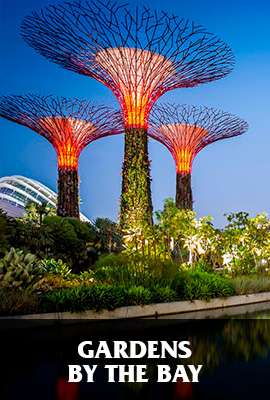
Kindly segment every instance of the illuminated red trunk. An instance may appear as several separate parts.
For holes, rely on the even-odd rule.
[[[79,218],[79,202],[78,179],[78,173],[76,169],[67,169],[59,167],[58,170],[58,194],[57,215],[64,217],[70,217]]]
[[[193,206],[192,192],[191,183],[191,173],[182,173],[178,172],[176,175],[176,206],[180,209],[188,209],[192,210]]]
[[[144,128],[126,128],[125,133],[125,153],[123,165],[122,190],[121,200],[120,223],[123,229],[141,226],[153,223],[152,218],[152,207],[150,181],[150,164],[148,154],[148,144],[147,133]]]

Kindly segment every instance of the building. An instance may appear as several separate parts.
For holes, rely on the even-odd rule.
[[[31,179],[21,176],[14,175],[0,178],[0,208],[10,216],[15,218],[22,217],[25,212],[25,207],[28,202],[32,201],[38,204],[47,203],[54,208],[56,208],[57,202],[57,194],[46,186],[35,180]],[[82,221],[86,222],[90,222],[88,218],[82,214],[80,216]]]

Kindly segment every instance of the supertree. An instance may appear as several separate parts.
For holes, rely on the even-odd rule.
[[[224,139],[229,138],[243,134],[247,130],[248,126],[246,122],[234,115],[218,110],[201,106],[200,107],[185,105],[163,104],[164,105],[155,106],[150,117],[149,135],[160,142],[167,147],[175,161],[176,169],[176,206],[179,208],[192,209],[193,205],[191,182],[192,163],[195,157],[203,148],[212,143]]]
[[[0,99],[0,116],[25,126],[33,130],[48,140],[53,146],[57,154],[58,164],[58,199],[57,214],[66,218],[66,216],[79,218],[78,162],[81,151],[89,144],[93,141],[99,138],[123,132],[122,121],[120,113],[108,107],[92,105],[88,101],[75,99],[58,98],[51,96],[42,96],[29,94],[22,96],[2,96]]]
[[[163,93],[176,88],[190,87],[222,78],[230,72],[234,63],[233,55],[229,47],[215,36],[209,33],[202,27],[187,20],[143,7],[128,8],[126,4],[119,5],[115,2],[77,0],[77,1],[48,6],[39,13],[35,12],[23,20],[21,31],[26,42],[42,55],[65,68],[96,79],[112,90],[121,106],[125,127],[125,150],[123,170],[120,220],[122,227],[127,228],[140,222],[152,223],[152,207],[150,183],[150,165],[148,155],[147,131],[149,114],[153,104]]]

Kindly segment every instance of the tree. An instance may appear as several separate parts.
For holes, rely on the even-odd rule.
[[[170,152],[175,162],[176,172],[176,205],[178,208],[189,209],[193,209],[193,200],[191,184],[192,165],[196,156],[203,148],[212,143],[223,139],[230,138],[243,134],[247,130],[248,126],[246,122],[235,116],[226,112],[212,108],[183,105],[164,104],[154,108],[150,121],[150,127],[149,132],[150,136],[165,145]]]
[[[192,87],[224,77],[232,70],[234,58],[230,48],[215,36],[209,33],[201,26],[178,17],[144,7],[131,8],[117,2],[87,1],[77,1],[48,6],[39,13],[35,12],[25,18],[21,29],[22,35],[26,42],[45,57],[67,69],[93,78],[110,88],[119,101],[125,128],[125,151],[122,176],[122,189],[120,213],[120,223],[124,231],[152,224],[152,205],[150,183],[150,168],[147,133],[149,115],[153,105],[165,92],[178,88]]]
[[[107,218],[97,218],[95,222],[95,226],[97,234],[99,246],[102,253],[106,253],[119,252],[122,247],[122,237],[119,225],[113,221]]]
[[[78,167],[79,157],[83,149],[93,141],[105,136],[122,133],[122,122],[119,113],[105,106],[96,106],[84,100],[60,98],[49,96],[26,95],[24,96],[2,96],[0,100],[0,116],[7,119],[25,126],[33,130],[48,140],[53,146],[57,154],[58,166],[58,191],[57,214],[63,217],[72,217],[79,218],[79,188]]]
[[[24,216],[23,217],[24,220],[28,221],[32,221],[32,222],[41,226],[43,222],[44,217],[50,215],[55,215],[56,211],[49,203],[45,202],[39,204],[35,202],[31,201],[30,201],[26,204],[25,208],[26,212]]]

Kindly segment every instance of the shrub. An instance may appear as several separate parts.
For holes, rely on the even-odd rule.
[[[181,299],[186,300],[204,299],[206,300],[215,297],[220,297],[233,295],[235,292],[234,288],[230,279],[218,275],[214,273],[208,273],[204,271],[198,270],[193,271],[191,270],[179,273],[174,285],[178,295]]]
[[[119,286],[101,285],[94,285],[90,286],[80,286],[75,288],[55,290],[47,293],[41,297],[41,308],[43,312],[60,311],[69,311],[73,312],[94,309],[94,310],[107,309],[111,310],[125,304],[126,292],[124,288]]]
[[[115,255],[110,255],[101,257],[96,264],[94,276],[97,281],[112,283],[117,283],[130,286],[131,285],[138,286],[151,287],[154,281],[159,281],[160,286],[166,286],[171,284],[175,277],[179,268],[179,265],[169,260],[161,260],[157,258],[147,257],[137,254],[130,257],[126,254]]]
[[[241,294],[246,294],[263,292],[270,291],[270,277],[268,276],[260,276],[256,274],[249,276],[240,276],[233,279],[232,280],[232,284],[235,290],[236,294],[243,295]]]
[[[155,302],[161,302],[175,300],[176,296],[176,292],[169,288],[164,288],[156,286],[153,290],[148,289],[141,286],[132,286],[128,287],[102,284],[97,284],[90,286],[80,286],[73,288],[56,290],[46,293],[41,296],[41,309],[43,312],[66,311],[78,312],[92,309],[97,310],[105,309],[112,310],[118,307],[130,305],[138,305],[149,304]]]
[[[41,278],[43,274],[42,269],[38,260],[36,256],[30,253],[25,254],[23,251],[12,248],[0,261],[0,285],[3,287],[15,288],[20,289],[33,289],[35,283],[37,283]]]
[[[22,290],[4,288],[0,288],[0,315],[5,316],[10,315],[14,315],[34,313],[38,312],[39,306],[39,300],[37,295],[31,292]]]
[[[151,299],[152,299],[150,290],[141,286],[133,286],[128,289],[127,290],[127,301],[128,305],[140,305],[147,304],[151,303]]]
[[[118,253],[120,254],[109,254],[101,255],[95,264],[95,269],[100,269],[100,268],[109,266],[112,267],[121,267],[125,266],[130,263],[130,258],[127,254],[123,253]]]
[[[57,260],[53,259],[44,259],[46,260],[42,260],[41,265],[44,270],[45,273],[58,274],[62,276],[63,278],[67,278],[70,275],[71,271],[71,270],[68,265],[61,260],[62,259]]]
[[[176,301],[178,297],[176,291],[171,288],[168,286],[163,287],[156,285],[151,288],[151,303],[156,303],[169,302]]]
[[[114,222],[107,218],[97,218],[95,222],[96,234],[97,234],[98,244],[99,250],[103,253],[120,252],[122,248],[122,237],[120,228],[118,224]]]
[[[36,283],[34,287],[35,291],[43,293],[46,292],[51,291],[55,289],[66,288],[70,288],[80,286],[82,283],[80,279],[78,278],[67,279],[63,277],[60,275],[46,274],[40,281]]]

